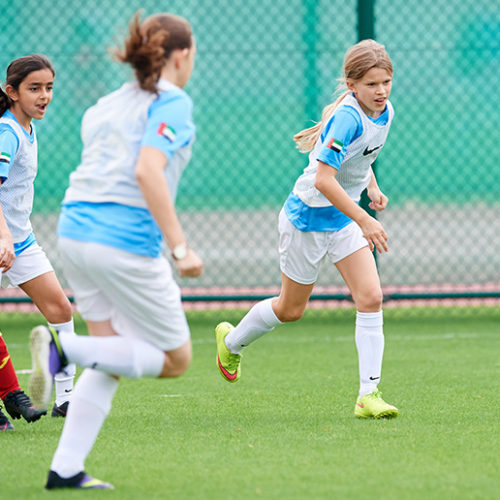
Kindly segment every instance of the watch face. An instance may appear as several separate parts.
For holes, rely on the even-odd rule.
[[[176,246],[173,251],[173,255],[175,259],[179,260],[185,258],[187,254],[187,248],[185,244],[181,244]]]

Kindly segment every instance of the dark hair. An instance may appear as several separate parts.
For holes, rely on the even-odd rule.
[[[44,69],[49,69],[55,77],[55,72],[49,59],[44,54],[34,54],[19,58],[11,62],[7,68],[6,85],[10,85],[16,90],[18,90],[19,86],[24,79],[32,72]],[[5,92],[0,87],[0,117],[4,114],[6,110],[10,108],[12,104],[11,100]]]
[[[125,48],[114,52],[116,57],[121,62],[131,64],[141,89],[156,93],[157,89],[156,85],[160,75],[162,67],[173,51],[177,49],[190,49],[192,45],[192,32],[190,24],[186,19],[172,14],[164,13],[156,14],[139,23],[139,12],[137,12],[130,24],[130,35],[125,41]]]

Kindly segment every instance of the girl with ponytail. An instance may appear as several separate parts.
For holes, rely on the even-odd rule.
[[[19,287],[30,297],[51,326],[73,333],[72,308],[45,253],[37,243],[30,221],[34,194],[34,182],[38,169],[36,128],[33,119],[42,120],[51,101],[55,72],[48,58],[40,53],[19,58],[11,62],[7,69],[5,90],[0,89],[0,267],[5,283]],[[36,420],[46,413],[47,408],[34,408],[28,396],[21,391],[11,363],[2,364],[8,355],[4,341],[0,335],[0,396],[8,413],[14,418],[22,416],[29,422]],[[55,375],[56,399],[51,413],[55,417],[64,417],[68,406],[75,373],[75,365],[68,365]],[[0,411],[0,430],[2,426],[2,415]]]
[[[218,370],[227,381],[236,382],[240,377],[241,350],[282,322],[298,320],[303,314],[317,278],[319,265],[325,257],[337,267],[350,290],[357,310],[355,336],[359,360],[360,388],[354,411],[355,417],[366,418],[396,417],[399,410],[383,401],[377,386],[380,380],[384,344],[382,312],[382,293],[376,265],[372,252],[375,247],[381,252],[388,250],[386,233],[381,224],[358,205],[362,191],[367,190],[371,209],[384,210],[389,200],[379,189],[371,166],[384,144],[393,118],[393,108],[388,98],[391,90],[393,70],[391,61],[383,45],[371,40],[365,40],[351,47],[345,54],[339,97],[324,109],[319,123],[298,133],[294,138],[299,150],[309,153],[309,163],[297,181],[279,216],[280,241],[279,245],[282,286],[280,296],[257,303],[235,328],[225,321],[216,327]]]
[[[132,67],[136,78],[102,98],[84,113],[81,132],[83,143],[81,163],[71,175],[58,225],[58,243],[64,271],[80,313],[87,323],[90,336],[73,335],[41,326],[34,329],[31,335],[34,371],[30,382],[34,398],[43,409],[48,404],[54,372],[70,361],[85,368],[75,388],[68,417],[50,468],[46,488],[111,489],[110,484],[91,477],[84,472],[84,463],[108,413],[119,382],[118,377],[138,378],[143,377],[162,378],[179,376],[187,369],[191,359],[190,333],[181,302],[180,290],[174,279],[170,263],[164,256],[164,246],[168,247],[180,277],[198,277],[203,269],[202,259],[188,245],[174,206],[178,183],[190,158],[195,129],[192,119],[192,102],[184,88],[192,73],[196,48],[190,25],[186,19],[170,14],[154,14],[141,22],[137,13],[130,24],[130,31],[123,48],[115,53],[118,60]]]

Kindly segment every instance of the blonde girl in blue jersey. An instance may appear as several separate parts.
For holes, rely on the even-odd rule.
[[[42,248],[38,245],[30,222],[34,193],[34,182],[37,172],[37,143],[36,130],[33,120],[42,120],[52,99],[55,73],[51,63],[44,55],[36,54],[19,58],[11,62],[7,70],[5,91],[0,89],[0,268],[10,286],[18,286],[31,298],[50,325],[62,331],[73,332],[72,308],[60,285],[51,265]],[[73,384],[75,365],[69,365],[56,375],[56,399],[52,411],[52,416],[65,416]],[[21,414],[30,421],[29,414],[34,411],[28,398],[21,390],[15,390],[3,400],[7,409],[16,419]],[[0,385],[4,372],[0,368]],[[9,411],[12,406],[16,411]]]
[[[309,153],[309,164],[298,179],[279,216],[280,241],[279,245],[282,285],[279,297],[268,299],[256,304],[235,328],[225,321],[216,327],[217,353],[216,361],[220,373],[228,382],[236,382],[241,376],[241,350],[282,322],[295,321],[302,317],[317,278],[319,264],[325,258],[335,264],[350,290],[357,310],[355,336],[359,360],[360,388],[354,411],[355,417],[368,418],[397,417],[398,409],[384,401],[377,387],[380,380],[384,345],[381,288],[375,261],[372,252],[375,247],[379,252],[388,251],[386,232],[381,224],[358,205],[362,191],[367,190],[371,208],[380,211],[386,208],[388,199],[379,188],[371,166],[384,144],[393,118],[393,108],[388,99],[392,84],[393,66],[384,46],[372,40],[365,40],[352,47],[345,53],[342,82],[347,88],[336,101],[324,109],[321,122],[297,134],[294,138],[300,150]]]
[[[73,335],[44,327],[36,327],[32,332],[32,355],[36,368],[30,382],[34,399],[43,407],[49,401],[52,377],[68,360],[85,368],[76,385],[63,431],[50,468],[46,488],[110,489],[111,485],[91,477],[84,472],[84,464],[108,413],[121,376],[131,378],[149,377],[160,378],[179,376],[187,369],[191,359],[190,333],[181,303],[180,290],[174,279],[171,267],[163,252],[164,242],[172,254],[180,276],[197,277],[203,272],[202,260],[188,245],[174,207],[178,183],[190,158],[195,129],[192,119],[192,101],[183,89],[192,73],[196,48],[190,25],[184,18],[168,14],[156,14],[140,23],[138,14],[134,19],[123,51],[118,52],[118,59],[134,68],[136,78],[101,99],[85,113],[82,122],[83,151],[80,164],[71,175],[58,226],[59,247],[65,275],[74,294],[79,311],[87,323],[90,336]]]

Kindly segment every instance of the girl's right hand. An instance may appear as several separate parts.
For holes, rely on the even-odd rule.
[[[193,278],[198,277],[202,274],[203,270],[203,264],[202,260],[192,249],[188,247],[188,251],[186,257],[180,260],[175,260],[176,265],[180,276],[183,277],[191,277]]]
[[[9,270],[12,266],[15,259],[15,255],[13,243],[11,238],[0,238],[0,268],[2,268],[2,274]]]
[[[372,252],[375,246],[379,252],[388,251],[388,247],[387,242],[388,237],[382,225],[379,221],[372,217],[367,214],[367,216],[359,225],[362,231],[364,236],[368,242],[370,250]]]

